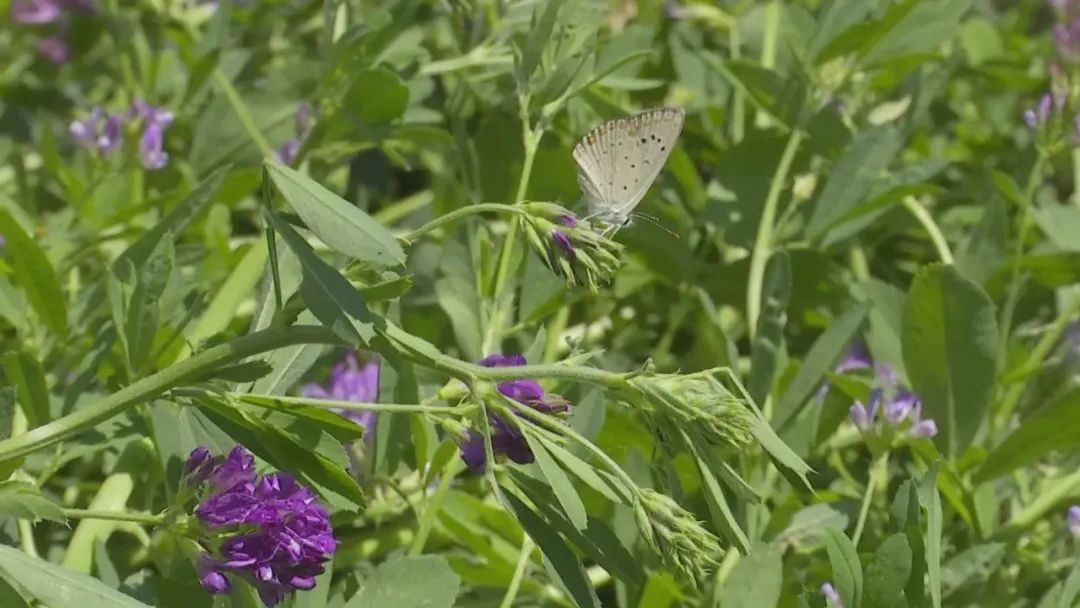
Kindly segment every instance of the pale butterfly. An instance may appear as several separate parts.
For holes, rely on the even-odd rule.
[[[585,219],[598,219],[606,234],[630,223],[634,208],[639,204],[665,164],[683,127],[685,112],[679,108],[662,107],[648,110],[628,117],[611,120],[593,129],[578,142],[573,151],[573,157],[578,167],[578,181],[588,206],[588,214]]]

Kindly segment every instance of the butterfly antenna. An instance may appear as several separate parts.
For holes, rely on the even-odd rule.
[[[632,213],[632,217],[643,219],[671,235],[677,239],[680,238],[678,234],[672,231],[662,224],[658,218],[640,212]]]

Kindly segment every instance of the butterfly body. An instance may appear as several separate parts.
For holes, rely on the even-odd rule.
[[[639,204],[662,169],[682,130],[685,114],[681,108],[660,107],[648,110],[628,117],[611,120],[593,129],[580,140],[573,150],[573,156],[578,169],[578,181],[588,206],[588,219],[593,219],[604,226],[605,232],[617,229],[630,223],[634,208]]]

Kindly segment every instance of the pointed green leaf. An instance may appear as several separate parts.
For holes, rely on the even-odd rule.
[[[826,548],[833,571],[833,583],[840,594],[845,608],[859,608],[863,595],[863,576],[862,567],[856,550],[850,539],[841,531],[834,528],[825,528],[824,539]]]
[[[346,604],[344,608],[451,608],[454,604],[460,588],[460,578],[449,565],[445,557],[437,555],[425,555],[398,558],[379,565],[367,578],[363,579],[357,592]]]
[[[913,388],[922,398],[924,417],[935,419],[939,431],[934,440],[944,454],[957,455],[971,442],[983,420],[993,394],[998,366],[998,332],[994,303],[978,285],[962,276],[954,267],[935,264],[920,270],[913,281],[905,305],[902,335],[902,347],[905,366]]]
[[[545,447],[545,442],[527,431],[525,437],[534,455],[536,463],[549,485],[556,499],[573,525],[579,529],[584,529],[587,524],[587,514],[581,499],[569,478]]]
[[[151,608],[131,597],[109,588],[93,577],[47,562],[42,559],[30,556],[14,548],[0,545],[0,572],[7,578],[14,580],[34,598],[43,605],[60,608],[77,605],[81,608]]]
[[[10,480],[0,482],[0,513],[9,516],[36,522],[44,519],[53,521],[64,522],[65,518],[59,505],[43,495],[37,487],[27,482]]]
[[[0,208],[0,233],[6,240],[4,251],[14,271],[15,277],[25,293],[30,305],[50,330],[58,336],[65,336],[68,330],[67,319],[66,300],[55,271],[42,249],[23,229],[19,222],[6,210]]]
[[[377,221],[357,207],[308,177],[292,169],[268,160],[265,164],[266,172],[282,196],[304,221],[310,230],[331,248],[354,259],[365,261],[373,265],[383,267],[397,266],[404,263],[406,256],[401,246],[393,235]]]

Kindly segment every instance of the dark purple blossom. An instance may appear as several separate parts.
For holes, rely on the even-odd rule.
[[[373,358],[363,365],[359,364],[355,353],[349,353],[333,368],[328,382],[325,386],[313,383],[302,386],[301,393],[304,397],[363,403],[372,403],[377,401],[378,397],[380,364],[378,360]],[[376,412],[339,409],[335,411],[365,427],[365,439],[371,439],[376,419]]]
[[[199,541],[207,552],[200,559],[198,566],[200,583],[210,593],[227,593],[232,587],[231,577],[239,577],[255,587],[264,604],[274,607],[293,591],[312,589],[315,585],[315,578],[324,571],[324,564],[332,555],[337,545],[327,511],[319,503],[311,490],[299,484],[288,473],[273,473],[259,478],[255,477],[252,454],[239,445],[209,475],[211,491],[194,510],[202,529]],[[204,467],[209,451],[198,447],[192,454],[186,470],[197,471]]]
[[[539,383],[531,379],[517,379],[498,383],[497,390],[504,396],[542,413],[555,414],[568,411],[570,404],[560,397],[547,394]],[[514,424],[493,414],[490,418],[492,450],[495,456],[504,455],[514,462],[524,464],[533,462],[534,456],[521,430]],[[486,467],[486,455],[484,447],[484,435],[475,431],[470,431],[460,445],[460,453],[463,460],[474,472],[482,472]],[[511,367],[527,365],[525,357],[519,354],[512,355],[494,354],[482,359],[478,364],[488,367]]]
[[[558,219],[559,223],[565,226],[572,228],[578,226],[579,222],[576,216],[570,213],[562,214]]]

